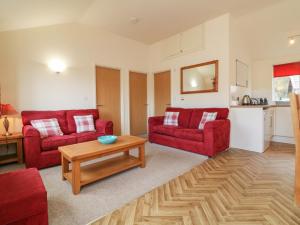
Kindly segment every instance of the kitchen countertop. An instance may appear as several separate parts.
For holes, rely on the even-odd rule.
[[[230,108],[262,108],[264,109],[274,107],[290,107],[290,105],[239,105],[235,106],[230,106]]]

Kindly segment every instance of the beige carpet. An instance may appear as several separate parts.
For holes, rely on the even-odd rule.
[[[147,192],[188,171],[196,165],[201,164],[207,157],[196,154],[162,146],[153,144],[146,144],[146,160],[147,164],[145,169],[137,168],[133,169],[83,187],[80,194],[76,196],[72,194],[70,183],[61,180],[60,166],[44,169],[40,171],[48,193],[49,221],[51,225],[83,225],[107,214],[112,211],[121,207],[125,204],[141,196]],[[12,165],[0,166],[0,173],[13,170],[24,167],[23,165],[11,164]]]

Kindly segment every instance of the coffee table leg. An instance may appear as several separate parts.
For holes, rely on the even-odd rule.
[[[126,156],[129,156],[130,155],[129,151],[130,150],[124,152],[125,157]]]
[[[139,167],[144,168],[145,166],[145,148],[144,144],[140,146],[139,147],[139,158],[141,162],[141,166]]]
[[[80,162],[78,161],[73,161],[72,164],[72,186],[73,194],[77,195],[80,191]]]
[[[69,161],[65,158],[64,158],[63,154],[61,154],[61,158],[62,170],[62,180],[66,180],[65,176],[63,175],[68,172],[69,172]]]

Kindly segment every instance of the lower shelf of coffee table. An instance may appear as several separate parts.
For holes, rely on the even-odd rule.
[[[80,185],[82,186],[96,181],[112,175],[129,169],[135,167],[139,166],[143,163],[139,160],[139,158],[129,155],[122,155],[122,156],[111,158],[106,160],[91,164],[83,166],[80,169],[81,172],[80,177]],[[70,172],[64,173],[64,177],[71,183],[72,183],[72,171],[68,171]]]

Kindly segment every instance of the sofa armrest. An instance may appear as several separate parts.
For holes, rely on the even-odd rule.
[[[102,134],[108,135],[112,135],[113,133],[113,123],[112,121],[108,121],[100,119],[97,119],[96,122],[96,128],[97,132],[104,133]]]
[[[33,127],[29,125],[25,125],[22,130],[22,131],[24,138],[23,143],[24,147],[25,163],[27,168],[36,167],[38,167],[41,153],[41,139],[39,131]]]
[[[163,125],[164,120],[164,116],[157,116],[155,117],[149,117],[148,120],[149,133],[152,133],[153,129],[153,127],[159,125]]]
[[[25,125],[22,130],[24,131],[22,132],[24,137],[36,137],[40,138],[40,134],[39,131],[32,126],[30,125]]]
[[[204,142],[205,148],[208,152],[208,156],[213,156],[217,154],[217,153],[225,150],[229,148],[230,136],[230,120],[226,119],[222,120],[216,120],[207,122],[204,127]]]

